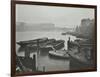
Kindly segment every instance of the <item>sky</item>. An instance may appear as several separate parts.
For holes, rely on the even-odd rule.
[[[50,6],[34,5],[16,4],[16,22],[23,22],[36,24],[37,23],[53,23],[56,25],[54,26],[61,27],[66,27],[71,26],[69,27],[74,27],[78,25],[80,25],[82,19],[84,18],[88,18],[93,19],[94,17],[94,9],[90,8],[82,8],[68,7],[64,7]]]

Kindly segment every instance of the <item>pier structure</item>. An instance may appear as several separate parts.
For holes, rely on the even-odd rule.
[[[31,52],[27,46],[25,49],[25,56],[17,56],[16,54],[16,68],[20,68],[20,71],[19,69],[15,71],[17,71],[17,73],[20,72],[28,72],[37,71],[36,66],[36,54],[33,54],[33,57],[30,57],[30,52]]]
[[[33,58],[23,57],[19,56],[15,56],[17,57],[16,60],[17,65],[16,68],[20,68],[20,71],[23,72],[28,72],[37,71],[36,66],[36,55],[33,55]],[[18,69],[17,71],[19,71]]]

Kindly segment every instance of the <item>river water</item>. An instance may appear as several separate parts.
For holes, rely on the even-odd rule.
[[[51,58],[48,56],[48,52],[40,52],[40,54],[41,55],[37,56],[37,62],[36,63],[38,70],[39,70],[43,71],[44,69],[43,68],[45,67],[45,71],[61,71],[62,69],[62,71],[66,70],[70,70],[70,60],[68,59],[63,59]],[[39,38],[48,37],[50,39],[54,38],[54,39],[58,40],[62,39],[60,40],[65,40],[65,48],[67,51],[67,42],[69,37],[70,37],[72,41],[76,39],[76,37],[71,35],[61,35],[62,31],[39,31],[41,32],[37,31],[27,32],[29,31],[25,32],[16,32],[16,42],[26,40],[30,40]],[[20,46],[16,44],[16,54],[19,56],[24,56],[24,49],[20,47]],[[34,51],[30,54],[31,58],[33,54],[36,54],[37,55],[37,52]]]

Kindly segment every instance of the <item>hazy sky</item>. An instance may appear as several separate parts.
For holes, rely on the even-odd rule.
[[[27,5],[17,4],[16,7],[16,22],[20,22],[35,23],[54,23],[56,26],[61,27],[65,27],[69,26],[72,27],[76,25],[80,25],[80,23],[81,19],[85,18],[89,18],[93,19],[94,17],[94,9],[86,8],[78,8],[68,7],[64,7],[48,6],[32,5]]]

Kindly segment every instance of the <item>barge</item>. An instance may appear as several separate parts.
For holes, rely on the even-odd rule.
[[[68,33],[61,33],[62,35],[66,35]]]
[[[60,51],[56,50],[52,50],[54,51],[49,51],[49,56],[51,56],[59,58],[68,59],[69,57],[69,55],[67,51],[63,50],[58,50]]]
[[[41,38],[32,40],[20,41],[16,43],[21,46],[25,46],[29,44],[36,44],[37,42],[42,43],[49,41],[48,40],[48,38]]]
[[[22,47],[24,46],[29,48],[36,49],[38,48],[42,50],[47,49],[52,50],[52,47],[56,49],[57,50],[58,50],[64,47],[64,42],[66,41],[62,40],[58,40],[45,38],[43,38],[39,39],[32,40],[26,41],[21,41],[16,43]]]

